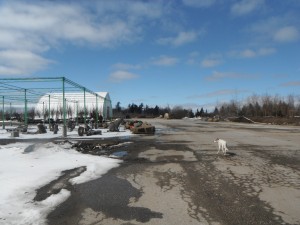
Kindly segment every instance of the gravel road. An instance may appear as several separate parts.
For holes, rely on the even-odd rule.
[[[155,119],[146,121],[156,126],[156,135],[141,135],[115,141],[127,143],[115,150],[121,152],[126,152],[123,163],[117,168],[110,171],[99,179],[75,186],[68,184],[64,186],[71,191],[71,197],[48,215],[49,225],[76,224],[84,225],[99,224],[114,224],[119,225],[150,224],[161,225],[204,224],[221,225],[300,224],[300,127],[277,126],[256,124],[210,123],[197,120],[170,120]],[[225,156],[221,154],[217,155],[217,147],[213,140],[218,137],[224,139],[228,142],[229,153]],[[61,179],[68,183],[67,172]],[[77,168],[78,174],[85,168]],[[74,175],[74,170],[69,173]]]

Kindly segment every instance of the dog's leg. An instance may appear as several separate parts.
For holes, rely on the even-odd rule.
[[[224,154],[225,156],[228,150],[227,145],[225,145],[224,148]]]
[[[218,145],[218,151],[217,153],[218,155],[221,148],[221,145],[219,143]]]

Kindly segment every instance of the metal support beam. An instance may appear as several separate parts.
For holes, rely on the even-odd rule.
[[[5,124],[4,119],[5,121],[4,110],[4,96],[2,96],[2,128],[5,129]]]
[[[87,89],[83,88],[84,92],[84,124],[86,127],[86,119],[87,115],[85,114],[87,114],[86,105],[86,90]]]
[[[76,101],[76,126],[78,126],[78,101]]]
[[[99,125],[98,121],[99,117],[98,119],[99,115],[98,117],[98,94],[96,94],[96,128],[98,128],[98,123]]]
[[[50,123],[50,115],[51,117],[50,108],[50,96],[49,94],[49,98],[48,111],[48,115],[49,113],[48,120],[48,125],[50,131],[50,126],[51,128]]]
[[[12,126],[12,112],[11,101],[10,104],[10,126]]]
[[[27,89],[24,89],[25,98],[25,102],[24,117],[24,122],[26,127],[28,124],[28,117],[27,112],[28,114],[27,110],[28,112],[27,107]]]
[[[67,137],[67,133],[66,118],[66,109],[65,94],[65,79],[63,76],[62,80],[62,84],[63,98],[63,137]]]

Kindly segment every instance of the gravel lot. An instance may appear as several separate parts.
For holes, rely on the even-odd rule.
[[[218,225],[251,224],[255,225],[262,224],[300,224],[300,127],[295,127],[254,124],[218,123],[210,123],[197,120],[170,120],[155,119],[146,121],[156,126],[156,135],[143,135],[114,140],[118,143],[127,143],[114,150],[129,153],[124,156],[124,162],[121,166],[110,171],[102,177],[96,180],[76,186],[66,185],[72,194],[68,200],[52,211],[48,216],[49,224],[121,224],[125,225],[136,224],[207,224]],[[218,137],[227,140],[229,151],[228,156],[217,155],[217,147],[213,140]]]

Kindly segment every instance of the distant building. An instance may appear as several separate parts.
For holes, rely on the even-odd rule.
[[[109,94],[108,92],[96,92],[98,95],[97,99],[96,96],[87,92],[85,94],[85,101],[84,100],[84,92],[73,93],[65,92],[66,106],[66,112],[67,118],[72,117],[76,117],[77,113],[84,112],[84,101],[87,113],[93,112],[91,111],[96,111],[96,106],[98,109],[98,113],[102,116],[104,120],[112,118],[112,106]],[[53,119],[61,118],[60,113],[56,113],[61,111],[63,106],[63,93],[48,93],[40,98],[35,108],[37,110],[41,113],[44,111],[49,110],[49,98],[50,100],[50,117],[53,117]],[[51,111],[55,111],[55,115],[51,115]],[[49,97],[50,94],[50,99]]]

